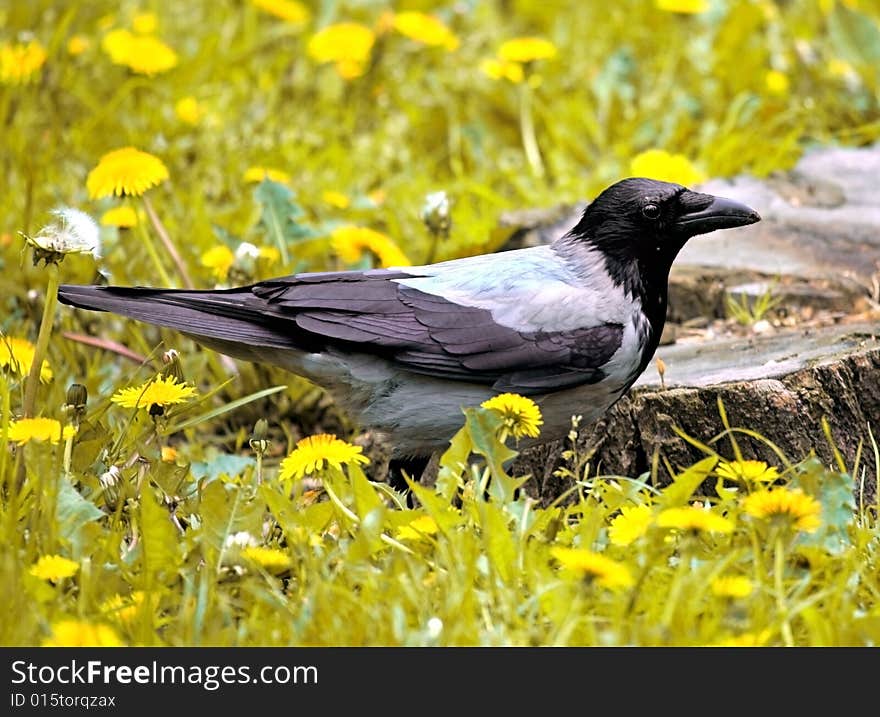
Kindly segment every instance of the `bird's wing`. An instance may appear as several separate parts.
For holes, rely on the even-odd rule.
[[[492,385],[496,390],[530,394],[546,393],[577,385],[596,382],[605,377],[602,369],[621,345],[623,326],[613,322],[562,331],[521,331],[498,323],[489,309],[465,305],[398,282],[407,275],[399,271],[375,272],[303,275],[265,282],[252,287],[253,294],[265,302],[268,317],[286,318],[313,340],[320,337],[327,345],[381,355],[406,370],[436,377]]]

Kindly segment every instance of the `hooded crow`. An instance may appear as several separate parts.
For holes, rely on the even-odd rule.
[[[732,200],[696,192],[679,185],[643,178],[628,178],[609,186],[588,205],[576,226],[552,244],[429,264],[377,270],[295,274],[236,288],[203,291],[149,288],[62,285],[59,301],[80,308],[111,312],[180,331],[205,346],[238,359],[273,364],[305,377],[326,388],[353,418],[388,435],[395,459],[422,459],[444,449],[463,422],[462,407],[474,406],[497,394],[508,391],[531,397],[541,408],[544,421],[540,442],[567,435],[573,413],[593,422],[622,397],[648,365],[658,345],[666,317],[668,278],[672,262],[690,237],[715,230],[752,224],[761,218],[753,209]]]

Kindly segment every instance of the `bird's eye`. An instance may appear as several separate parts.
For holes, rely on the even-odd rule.
[[[661,213],[660,208],[658,205],[651,203],[645,205],[642,209],[642,214],[647,218],[653,220],[659,218]]]

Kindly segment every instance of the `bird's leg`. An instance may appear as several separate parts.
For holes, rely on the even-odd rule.
[[[416,456],[404,458],[392,458],[389,463],[388,476],[387,481],[390,487],[399,492],[407,496],[407,502],[412,508],[412,497],[410,489],[404,478],[404,472],[412,481],[420,481],[430,460],[430,456]]]

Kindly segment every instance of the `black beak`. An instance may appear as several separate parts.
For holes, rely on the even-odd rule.
[[[743,226],[758,222],[762,218],[755,210],[741,203],[722,197],[713,196],[711,203],[701,209],[680,215],[674,224],[678,233],[685,237],[689,237],[721,229]]]

